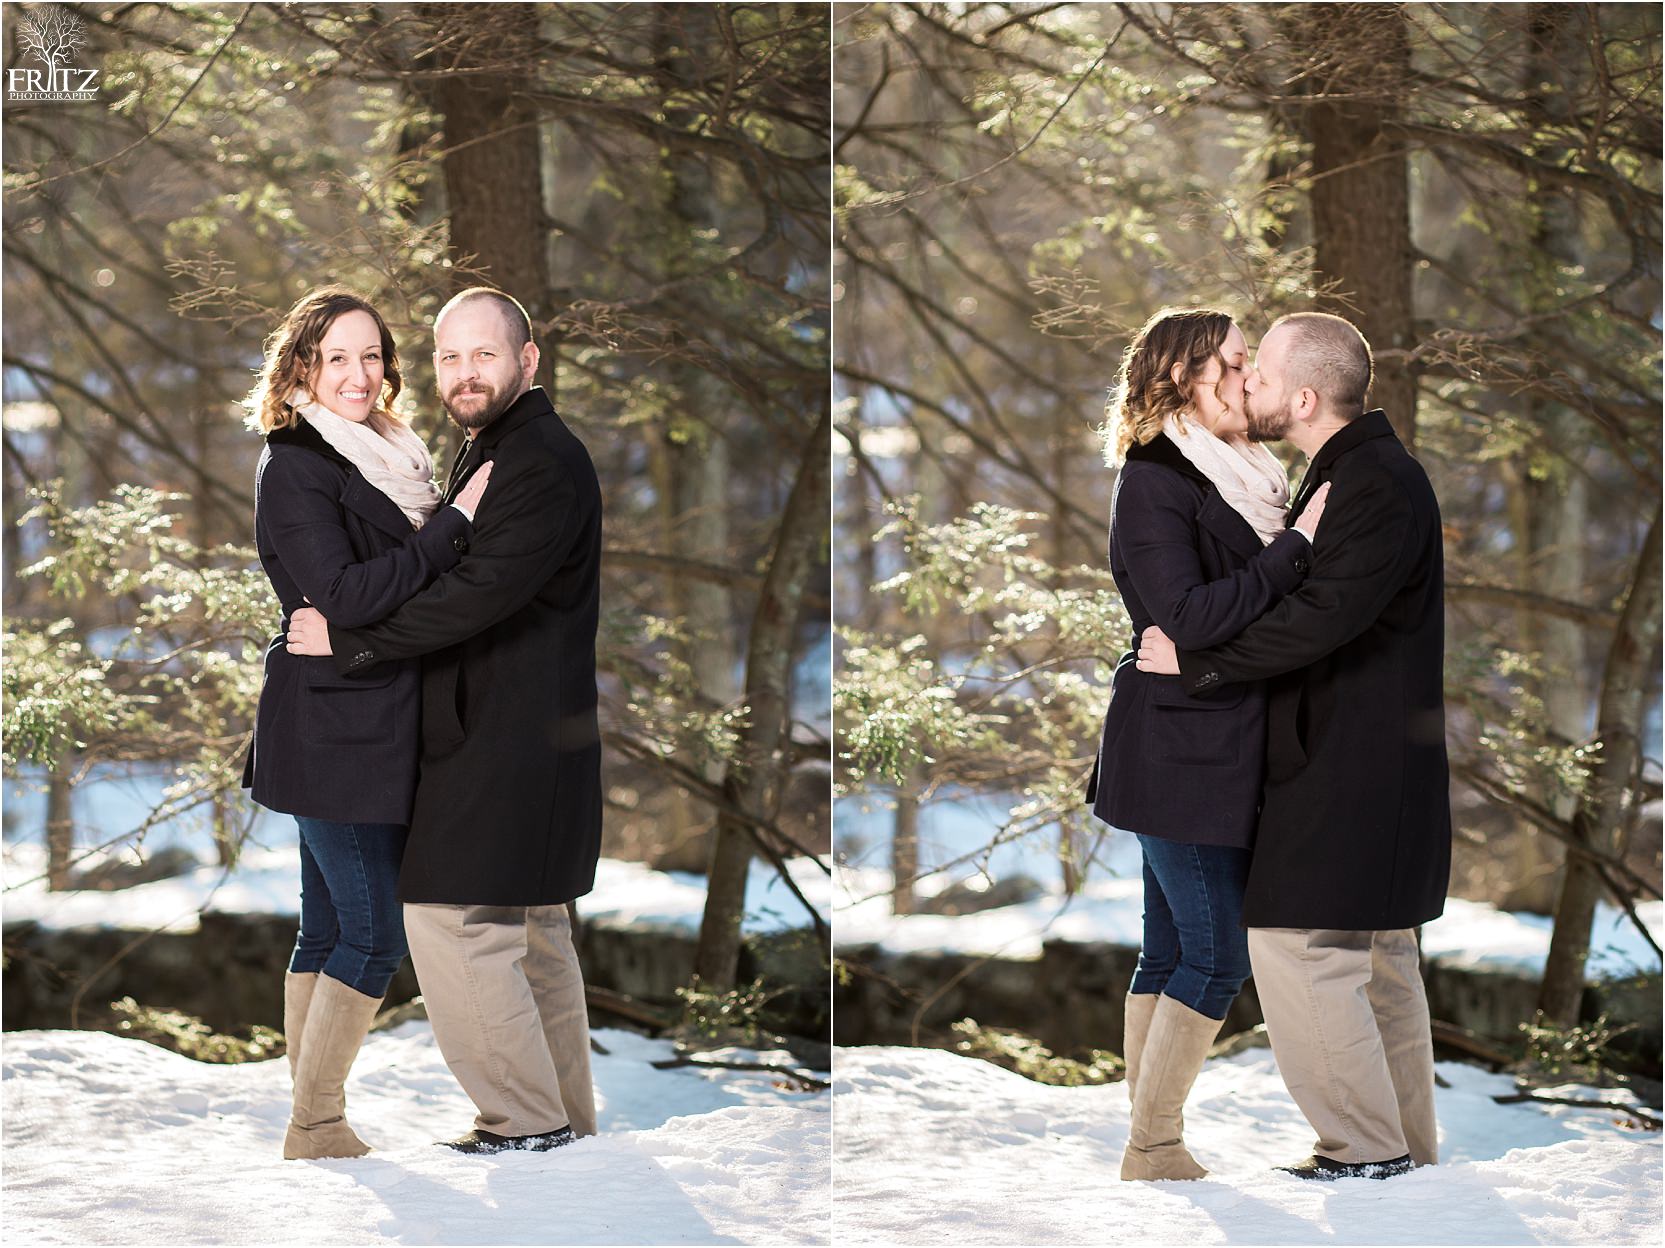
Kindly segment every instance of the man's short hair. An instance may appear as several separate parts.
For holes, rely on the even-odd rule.
[[[524,307],[511,296],[500,290],[485,286],[477,286],[463,290],[451,298],[441,309],[434,320],[436,326],[444,315],[463,304],[477,300],[489,300],[500,312],[509,336],[511,348],[517,351],[533,339],[530,319]]]
[[[1284,382],[1287,391],[1311,388],[1333,413],[1350,420],[1361,414],[1373,380],[1373,360],[1370,347],[1357,327],[1343,317],[1317,312],[1299,312],[1280,317],[1271,328],[1287,327],[1291,331],[1290,344],[1284,365]]]

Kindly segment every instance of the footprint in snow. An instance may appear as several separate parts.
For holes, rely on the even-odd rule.
[[[169,1101],[172,1107],[182,1113],[197,1116],[204,1116],[208,1113],[210,1102],[208,1097],[202,1093],[190,1091],[181,1091],[173,1094]]]

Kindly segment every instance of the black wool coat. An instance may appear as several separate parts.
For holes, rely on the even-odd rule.
[[[1441,521],[1437,501],[1425,472],[1396,438],[1384,413],[1376,409],[1334,433],[1314,457],[1294,506],[1327,480],[1332,488],[1307,581],[1236,638],[1210,647],[1180,644],[1181,677],[1190,692],[1208,693],[1274,677],[1268,720],[1268,775],[1243,914],[1246,926],[1379,930],[1414,927],[1441,915],[1449,877],[1451,833],[1443,699],[1443,570]]]
[[[336,668],[347,680],[374,679],[389,665],[422,655],[422,751],[420,779],[400,882],[404,902],[515,906],[563,903],[591,891],[600,847],[602,800],[595,664],[602,521],[599,481],[585,447],[556,414],[544,391],[534,386],[459,453],[446,494],[449,500],[482,462],[493,462],[492,480],[481,502],[467,558],[377,625],[330,629]]]
[[[473,531],[468,519],[456,508],[441,508],[417,531],[399,508],[304,421],[270,433],[257,467],[255,528],[258,557],[282,605],[281,630],[267,646],[253,743],[242,780],[256,802],[274,811],[339,822],[409,823],[416,786],[419,748],[420,674],[416,661],[387,664],[366,682],[343,679],[329,658],[291,655],[285,647],[290,618],[309,599],[327,618],[356,626],[379,620],[459,561]]]
[[[1214,485],[1164,435],[1130,450],[1113,492],[1109,553],[1112,574],[1136,632],[1155,624],[1179,645],[1202,647],[1232,638],[1300,582],[1309,568],[1309,546],[1303,534],[1287,530],[1264,547],[1251,525],[1224,500]],[[1263,779],[1266,693],[1261,683],[1237,684],[1218,697],[1188,697],[1177,677],[1138,671],[1132,650],[1118,662],[1088,801],[1099,818],[1119,829],[1186,843],[1246,848],[1252,842]]]

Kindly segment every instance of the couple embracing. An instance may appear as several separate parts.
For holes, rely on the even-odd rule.
[[[593,888],[602,826],[595,660],[601,532],[601,490],[590,457],[533,380],[539,357],[525,309],[505,292],[479,287],[455,295],[434,320],[437,397],[465,437],[442,491],[427,446],[392,410],[402,384],[395,341],[375,306],[337,285],[303,295],[272,334],[250,407],[266,443],[256,474],[256,550],[283,612],[268,650],[245,782],[258,804],[297,818],[301,867],[300,927],[284,986],[284,1022],[294,1095],[283,1155],[291,1159],[361,1156],[370,1150],[346,1121],[344,1087],[352,1062],[408,949],[441,1055],[478,1110],[473,1130],[446,1144],[467,1153],[549,1149],[596,1131],[585,994],[565,904]]]
[[[1168,309],[1151,318],[1126,349],[1107,427],[1112,458],[1122,464],[1112,503],[1110,566],[1140,640],[1118,665],[1088,800],[1099,819],[1137,835],[1143,858],[1145,936],[1126,1004],[1125,1054],[1132,1113],[1122,1179],[1194,1179],[1206,1175],[1183,1139],[1183,1104],[1233,1000],[1252,972],[1275,1059],[1292,1097],[1318,1135],[1310,1157],[1281,1168],[1302,1178],[1389,1177],[1437,1160],[1432,1041],[1415,928],[1441,914],[1449,874],[1451,833],[1444,735],[1442,533],[1434,490],[1380,410],[1364,410],[1374,368],[1368,343],[1348,320],[1314,312],[1282,317],[1263,337],[1252,365],[1243,333],[1223,311]],[[1291,503],[1285,471],[1262,442],[1286,439],[1309,459],[1305,478]]]

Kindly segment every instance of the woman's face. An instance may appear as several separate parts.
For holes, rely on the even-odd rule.
[[[365,311],[353,310],[339,315],[328,327],[320,343],[318,362],[307,379],[307,386],[316,401],[343,418],[355,422],[364,422],[383,393],[384,365],[380,332],[374,319]]]
[[[1216,358],[1210,359],[1198,378],[1192,393],[1192,405],[1200,422],[1217,437],[1245,436],[1248,428],[1244,402],[1244,385],[1248,368],[1248,355],[1245,337],[1237,326],[1231,325]]]

